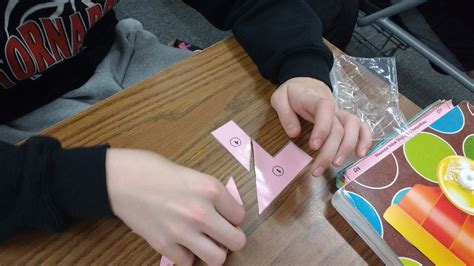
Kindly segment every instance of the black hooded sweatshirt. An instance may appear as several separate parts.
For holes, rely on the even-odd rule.
[[[117,22],[113,9],[119,0],[70,0],[65,2],[42,0],[5,0],[0,3],[0,100],[0,124],[8,122],[54,100],[68,91],[78,88],[91,77],[96,67],[106,55],[114,40],[114,29]],[[63,231],[72,217],[103,217],[112,215],[106,184],[105,161],[107,146],[65,150],[56,139],[42,137],[35,137],[18,146],[0,142],[0,240],[6,239],[24,228],[34,228],[51,231]],[[314,77],[329,85],[329,71],[333,62],[332,54],[322,41],[322,27],[320,19],[304,0],[184,0],[187,4],[196,9],[220,30],[232,30],[236,38],[251,57],[265,78],[280,84],[293,77]]]

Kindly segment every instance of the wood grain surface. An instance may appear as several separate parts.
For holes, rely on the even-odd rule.
[[[275,86],[262,78],[254,64],[234,38],[230,38],[166,70],[43,132],[43,134],[56,137],[67,147],[90,146],[107,143],[112,146],[152,150],[178,163],[214,176],[223,182],[233,175],[243,200],[247,215],[242,227],[247,236],[247,245],[242,251],[230,254],[226,263],[230,265],[350,265],[381,264],[380,260],[332,207],[330,200],[335,190],[335,180],[331,177],[311,177],[307,169],[290,185],[262,215],[258,216],[254,171],[248,172],[209,134],[215,129],[232,119],[270,153],[274,154],[289,141],[269,103]],[[98,264],[158,264],[161,256],[136,235],[118,219],[80,221],[60,235],[34,231],[25,232],[0,246],[0,264]],[[311,155],[317,154],[310,151],[307,143],[311,125],[304,122],[304,133],[293,141]],[[406,99],[402,99],[402,107],[409,116],[418,111],[418,107]],[[358,82],[369,84],[380,81],[374,78]]]

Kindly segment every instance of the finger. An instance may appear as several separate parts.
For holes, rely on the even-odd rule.
[[[346,112],[338,112],[337,116],[339,120],[342,124],[344,129],[344,135],[342,141],[338,150],[336,154],[336,157],[333,163],[336,166],[343,166],[345,159],[348,155],[354,151],[358,143],[359,137],[359,133],[361,125],[361,122],[359,118]]]
[[[371,131],[369,127],[366,123],[362,123],[361,126],[359,133],[359,142],[357,146],[356,153],[359,157],[361,157],[365,156],[372,145],[372,135]]]
[[[219,187],[220,191],[214,201],[214,205],[218,213],[219,213],[229,222],[234,225],[240,225],[245,217],[245,209],[240,205],[237,202],[230,194],[224,186],[219,182]]]
[[[192,264],[194,260],[194,254],[193,254],[187,249],[177,244],[168,247],[166,247],[162,250],[163,256],[165,256],[174,262],[175,264],[180,265],[192,265]]]
[[[207,264],[212,265],[221,265],[224,263],[227,256],[227,251],[222,248],[206,236],[201,234],[196,236],[185,238],[185,245],[188,249],[202,260]]]
[[[242,249],[246,241],[246,237],[242,230],[239,229],[230,224],[230,223],[217,213],[214,214],[216,215],[207,221],[211,221],[209,224],[205,224],[203,229],[201,230],[214,240],[220,243],[230,250],[235,251]]]
[[[340,145],[344,134],[344,130],[341,124],[338,119],[334,119],[333,122],[330,133],[320,150],[311,168],[311,170],[314,176],[318,176],[322,174],[329,165],[334,161],[336,153]]]
[[[301,131],[301,127],[300,122],[297,115],[294,111],[289,102],[288,95],[285,89],[284,91],[278,91],[274,93],[271,100],[271,104],[277,113],[280,121],[285,131],[290,138],[297,137]]]
[[[313,130],[311,134],[310,141],[310,147],[314,150],[318,150],[328,137],[330,133],[333,122],[335,109],[335,105],[333,101],[329,99],[321,99],[318,103],[315,113],[314,124]]]

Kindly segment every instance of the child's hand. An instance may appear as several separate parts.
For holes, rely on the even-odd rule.
[[[215,178],[171,162],[156,154],[151,152],[137,150],[109,149],[107,153],[106,166],[108,192],[113,211],[119,217],[136,233],[141,236],[156,250],[180,265],[191,265],[194,259],[194,254],[210,265],[222,265],[227,257],[227,248],[234,251],[242,249],[246,240],[245,234],[237,227],[244,219],[245,211],[232,197],[221,183]]]
[[[291,79],[281,85],[272,95],[271,104],[278,114],[281,123],[290,138],[297,137],[301,131],[301,127],[298,116],[300,116],[304,119],[315,124],[309,141],[310,147],[315,150],[320,150],[320,151],[311,168],[313,175],[318,176],[322,174],[326,168],[333,164],[340,167],[344,162],[346,156],[356,149],[357,156],[364,156],[372,143],[370,128],[357,117],[345,111],[338,110],[336,106],[331,92],[327,85],[317,79],[300,77]]]

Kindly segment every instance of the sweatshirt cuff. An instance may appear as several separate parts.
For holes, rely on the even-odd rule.
[[[63,215],[71,217],[109,217],[113,215],[109,200],[107,188],[105,164],[106,158],[107,146],[100,146],[91,148],[79,148],[66,150],[60,149],[53,152],[52,157],[53,166],[52,168],[51,193],[54,203]]]
[[[329,76],[329,68],[328,63],[322,56],[312,51],[305,50],[307,51],[299,51],[289,54],[283,62],[280,68],[278,79],[278,83],[281,84],[292,78],[299,77],[308,77],[316,79],[321,81],[325,83],[332,91],[332,88]]]

